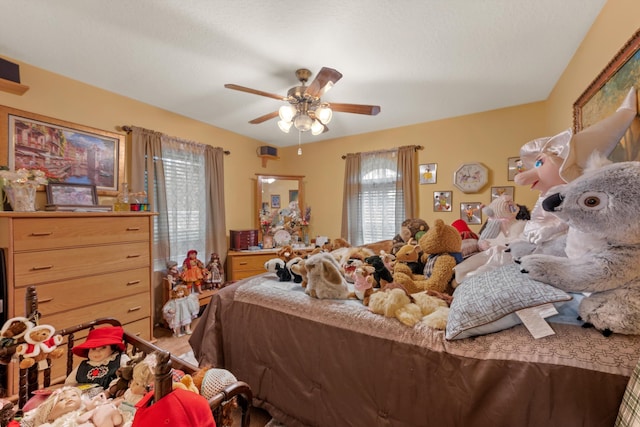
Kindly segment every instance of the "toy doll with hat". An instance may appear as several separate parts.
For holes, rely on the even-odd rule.
[[[187,256],[184,260],[182,266],[181,278],[188,287],[191,292],[201,293],[203,280],[204,280],[207,273],[204,263],[197,258],[198,251],[192,249],[187,252]]]
[[[109,387],[113,381],[117,381],[117,369],[126,365],[130,358],[125,352],[123,337],[124,329],[120,326],[106,326],[91,330],[84,343],[72,347],[73,354],[84,359],[68,376],[65,381],[65,385],[96,384],[108,392]]]

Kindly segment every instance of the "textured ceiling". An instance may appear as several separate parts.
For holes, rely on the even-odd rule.
[[[283,134],[274,119],[254,126],[247,121],[279,109],[281,101],[223,88],[227,82],[282,95],[298,83],[294,71],[306,67],[315,74],[324,66],[337,69],[345,76],[323,97],[323,101],[379,105],[382,111],[376,117],[336,112],[327,132],[315,137],[308,132],[301,135],[303,143],[386,129],[527,103],[546,99],[606,1],[600,0],[328,0],[315,2],[246,0],[0,0],[0,56],[15,59],[278,147],[298,144],[298,133]]]

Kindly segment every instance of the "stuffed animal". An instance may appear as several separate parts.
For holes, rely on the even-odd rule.
[[[515,203],[510,195],[501,195],[493,200],[490,204],[482,208],[483,212],[488,218],[480,234],[480,238],[478,242],[478,248],[483,251],[492,246],[499,245],[505,245],[510,241],[520,238],[526,224],[526,221],[518,221],[516,217],[519,211],[519,207]]]
[[[374,271],[373,267],[363,264],[355,268],[354,277],[354,282],[355,295],[358,299],[362,301],[364,305],[368,305],[370,296],[374,292],[373,287],[373,281],[369,279]]]
[[[331,254],[323,252],[312,256],[307,259],[305,263],[305,267],[307,271],[307,285],[305,288],[305,292],[312,297],[320,299],[346,299],[349,295],[349,288],[338,263]]]
[[[397,287],[387,290],[376,292],[369,297],[369,309],[374,313],[383,315],[387,317],[394,317],[407,326],[413,326],[421,321],[431,327],[442,330],[446,328],[446,324],[449,308],[446,302],[439,298],[428,295],[424,292],[421,292],[409,295],[406,291]]]
[[[379,255],[375,255],[368,257],[364,260],[366,265],[367,264],[374,268],[374,272],[372,276],[373,280],[373,286],[379,288],[385,284],[393,281],[393,277],[391,273],[387,268],[384,263],[382,259]]]
[[[265,262],[264,267],[267,272],[273,273],[277,273],[278,269],[281,268],[285,267],[286,264],[285,261],[280,258],[272,258]]]
[[[407,244],[400,248],[396,254],[396,263],[394,266],[394,272],[403,272],[410,275],[417,274],[423,274],[424,270],[424,264],[421,259],[422,257],[422,250],[418,244]]]
[[[416,276],[412,277],[402,272],[394,272],[393,280],[402,284],[411,294],[419,291],[434,290],[440,292],[450,292],[450,283],[454,273],[454,267],[462,260],[461,249],[462,240],[460,234],[457,229],[452,226],[445,224],[442,220],[437,219],[432,227],[421,237],[419,244],[423,252],[428,255],[425,260],[424,279],[416,279]]]
[[[7,320],[0,331],[0,347],[6,347],[15,344],[18,340],[24,336],[29,329],[33,327],[33,323],[28,319],[24,317],[15,317]],[[8,362],[8,360],[3,360],[3,362]]]
[[[567,240],[578,239],[579,245],[573,245],[576,249],[567,253],[568,257],[561,257],[545,254],[535,254],[524,256],[519,260],[522,271],[528,273],[532,278],[569,292],[588,292],[592,294],[581,301],[578,312],[582,319],[604,333],[640,334],[640,271],[637,266],[640,262],[640,223],[637,218],[640,207],[640,162],[622,162],[612,164],[586,173],[544,199],[542,207],[570,225]]]
[[[417,242],[423,234],[429,230],[429,226],[425,220],[417,218],[409,218],[411,219],[406,219],[402,222],[400,231],[393,239],[393,245],[391,249],[391,254],[395,254],[401,247],[408,243],[414,238]]]
[[[306,267],[306,259],[301,259],[301,260],[291,265],[291,274],[301,277],[300,285],[304,288],[306,288],[308,281],[308,273]]]
[[[18,366],[22,369],[28,369],[36,363],[47,358],[58,358],[62,356],[64,351],[56,346],[62,344],[63,340],[62,336],[55,334],[55,329],[50,325],[38,325],[27,329],[24,335],[24,339],[27,343],[19,344],[16,348],[16,354],[22,356],[22,359]]]
[[[457,229],[461,236],[462,241],[461,252],[464,259],[478,253],[480,250],[478,246],[479,236],[469,228],[468,224],[462,219],[458,219],[451,223],[452,226]]]
[[[289,272],[290,272],[292,282],[300,284],[303,280],[303,276],[293,269],[293,266],[303,261],[304,260],[300,257],[294,257],[286,263],[286,267]]]

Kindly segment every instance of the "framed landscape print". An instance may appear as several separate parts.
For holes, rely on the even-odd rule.
[[[427,164],[423,164],[419,165],[420,184],[435,184],[437,181],[437,163],[429,163]]]
[[[40,115],[7,107],[0,106],[0,138],[8,138],[7,144],[9,151],[6,163],[0,154],[0,164],[7,164],[12,171],[22,168],[43,170],[50,183],[58,183],[95,185],[99,195],[117,196],[119,183],[124,182],[124,144],[125,136]]]
[[[452,191],[435,191],[433,194],[433,208],[434,212],[452,212]]]

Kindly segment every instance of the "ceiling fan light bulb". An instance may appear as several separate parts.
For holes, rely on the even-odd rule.
[[[283,120],[279,120],[281,121],[278,121],[278,126],[282,132],[283,131],[285,133],[289,133],[290,130],[293,124],[293,122],[289,121],[287,122]]]
[[[321,134],[324,130],[324,127],[322,123],[319,122],[321,121],[315,120],[314,120],[312,125],[311,128],[312,135],[317,135]]]
[[[283,121],[287,122],[291,122],[296,112],[296,108],[291,105],[284,105],[279,108],[279,116]]]
[[[332,117],[332,111],[329,107],[325,105],[322,105],[315,110],[315,115],[318,120],[323,124],[327,124],[331,121]]]
[[[311,129],[312,123],[313,123],[311,118],[307,115],[299,115],[295,117],[294,122],[293,122],[296,128],[300,131],[305,132]]]

